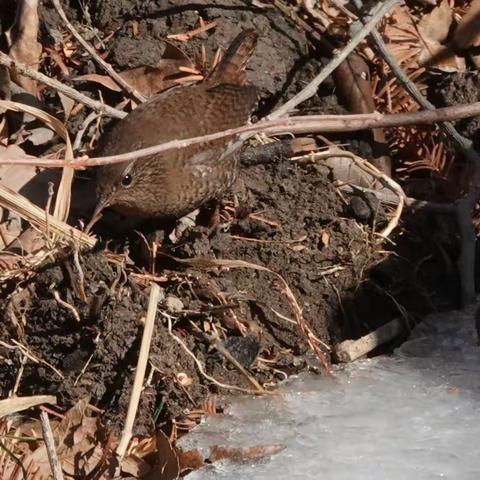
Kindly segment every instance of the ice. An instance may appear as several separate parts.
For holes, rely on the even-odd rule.
[[[336,371],[334,378],[305,374],[281,386],[281,395],[270,398],[243,398],[232,402],[227,415],[211,417],[183,440],[182,447],[196,447],[207,453],[209,445],[219,444],[231,447],[280,444],[286,446],[283,451],[265,460],[236,463],[225,462],[205,468],[188,476],[193,480],[214,479],[304,479],[367,480],[444,479],[467,480],[480,478],[480,348],[477,343],[472,317],[459,314],[433,316],[425,321],[393,355],[358,362]]]

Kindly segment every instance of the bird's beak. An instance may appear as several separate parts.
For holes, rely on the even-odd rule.
[[[101,196],[94,210],[90,220],[85,229],[85,233],[89,233],[94,224],[100,219],[102,215],[102,211],[109,205],[111,199],[111,195],[107,195],[105,196]]]

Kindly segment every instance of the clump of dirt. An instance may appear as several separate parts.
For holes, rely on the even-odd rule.
[[[432,96],[439,99],[442,106],[450,106],[462,104],[468,104],[478,102],[480,98],[480,75],[478,72],[467,71],[465,72],[455,72],[441,76],[434,84],[432,89]],[[479,138],[480,120],[480,116],[455,121],[455,126],[462,135],[480,144]]]

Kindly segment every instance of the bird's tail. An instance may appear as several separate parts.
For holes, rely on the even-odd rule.
[[[225,84],[244,85],[246,81],[245,67],[253,52],[256,46],[258,37],[256,33],[253,29],[247,29],[243,31],[234,39],[221,60],[216,66],[206,80],[211,84]]]

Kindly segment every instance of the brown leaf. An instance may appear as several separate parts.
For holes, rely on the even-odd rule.
[[[210,447],[210,454],[208,459],[211,463],[226,459],[239,462],[240,461],[258,459],[275,454],[283,450],[286,447],[279,445],[272,445],[268,446],[259,446],[243,448],[236,448],[217,446]]]
[[[160,430],[156,434],[157,446],[157,462],[151,473],[144,477],[147,480],[175,480],[179,478],[180,470],[179,459],[167,436]]]
[[[144,95],[149,96],[159,93],[176,84],[177,79],[186,76],[178,68],[185,65],[185,61],[180,60],[162,59],[156,67],[142,66],[121,72],[120,75],[134,88]],[[90,81],[98,83],[111,90],[119,92],[122,90],[112,78],[106,75],[92,74],[86,74],[73,78],[74,81]]]
[[[180,68],[194,69],[194,64],[190,58],[179,48],[165,40],[166,47],[162,58],[155,67],[146,66],[142,66],[121,72],[120,75],[133,87],[144,95],[149,96],[159,93],[167,89],[176,84],[178,79],[186,77],[189,72],[182,72]],[[111,90],[120,92],[121,88],[112,78],[106,75],[92,74],[77,76],[72,80],[81,81],[90,81],[98,83]]]
[[[95,418],[85,416],[85,409],[88,403],[86,399],[80,401],[66,413],[61,421],[53,420],[51,422],[56,451],[63,471],[70,478],[84,478],[94,470],[101,468],[110,472],[109,476],[101,478],[110,478],[113,470],[107,460],[113,460],[113,454],[108,459],[105,454],[109,446],[109,440],[104,430]],[[23,457],[22,462],[28,473],[27,478],[51,479],[51,469],[45,445],[40,442],[38,448]],[[23,478],[21,470],[11,479],[18,480]]]
[[[37,395],[33,396],[19,397],[8,398],[0,401],[0,418],[24,410],[31,408],[40,404],[47,403],[56,404],[56,397],[49,395]]]
[[[480,22],[480,0],[473,0],[468,10],[460,21],[454,34],[453,41],[457,48],[462,49],[469,47],[475,47],[480,46],[480,30],[479,26]]]
[[[334,73],[334,77],[336,85],[347,107],[351,113],[372,113],[377,109],[374,101],[370,79],[369,67],[360,55],[353,53],[338,67]],[[384,173],[391,177],[391,159],[386,153],[388,149],[386,137],[383,129],[373,129],[372,133],[374,142],[373,150],[374,158],[371,162]]]
[[[418,23],[418,30],[421,36],[425,41],[436,42],[442,42],[446,39],[453,20],[453,13],[448,0],[442,0],[440,4],[436,7],[428,14],[424,15]]]
[[[353,52],[335,71],[334,75],[336,86],[340,93],[350,112],[355,113],[370,113],[375,111],[375,104],[373,99],[369,77],[369,69],[363,58]]]
[[[176,60],[161,59],[157,67],[153,68],[148,66],[138,67],[121,73],[122,77],[144,95],[149,96],[160,92],[169,88],[178,82],[174,81],[186,75],[179,71],[179,67],[186,66],[184,62]]]
[[[19,0],[17,3],[17,11],[16,18],[14,23],[7,33],[9,40],[9,55],[15,60],[27,65],[34,70],[38,70],[39,62],[42,51],[42,46],[37,40],[39,26],[38,7],[38,0]],[[13,80],[31,94],[36,96],[37,90],[37,85],[36,81],[20,75],[13,71],[11,73]]]
[[[82,75],[72,78],[72,81],[89,81],[93,82],[98,83],[107,88],[114,91],[120,92],[121,88],[111,77],[107,75],[102,75],[93,73],[91,74],[86,74]]]
[[[147,462],[140,458],[134,455],[129,455],[122,460],[121,465],[121,469],[122,473],[130,475],[135,478],[142,478],[151,471],[151,466]]]

